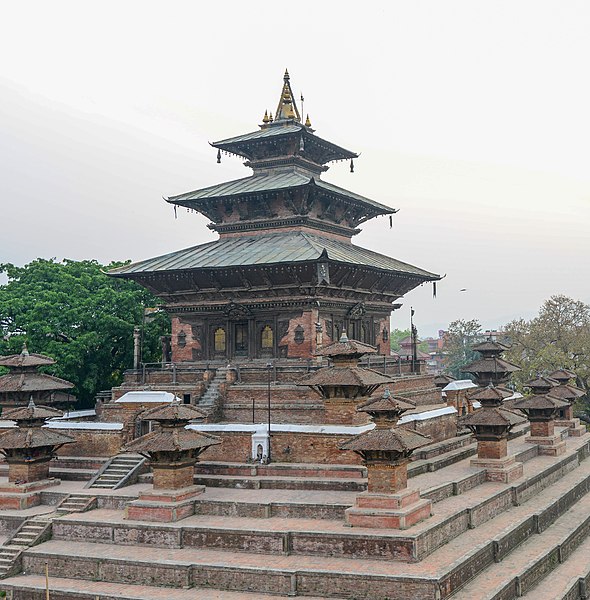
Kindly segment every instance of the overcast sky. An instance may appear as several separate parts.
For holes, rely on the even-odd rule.
[[[0,28],[0,183],[1,212],[0,262],[25,263],[37,257],[110,260],[147,258],[215,239],[204,217],[179,211],[178,220],[162,198],[250,174],[238,158],[226,158],[219,166],[208,142],[256,130],[265,109],[275,110],[286,66],[296,95],[302,93],[316,134],[361,154],[352,175],[346,163],[333,164],[324,179],[400,210],[390,231],[387,218],[374,219],[354,242],[446,276],[433,300],[430,284],[408,294],[392,326],[405,327],[413,304],[420,333],[428,336],[457,318],[478,318],[485,327],[498,328],[512,318],[533,316],[544,299],[559,292],[590,302],[590,122],[589,115],[590,4],[586,1],[467,1],[309,2],[62,2],[52,2],[3,1]]]

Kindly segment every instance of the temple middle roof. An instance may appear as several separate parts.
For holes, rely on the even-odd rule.
[[[248,177],[221,183],[167,198],[167,202],[200,211],[204,209],[204,201],[216,199],[235,198],[266,192],[278,191],[294,189],[306,186],[314,186],[324,192],[338,196],[340,200],[359,203],[370,209],[373,216],[396,213],[395,209],[325,181],[310,173],[305,173],[295,170],[284,170],[269,174],[255,174]]]

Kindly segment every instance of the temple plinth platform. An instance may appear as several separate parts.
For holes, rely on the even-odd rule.
[[[125,512],[125,518],[131,520],[154,522],[175,522],[195,514],[195,500],[206,490],[204,485],[194,485],[187,487],[173,490],[163,489],[154,489],[140,492],[138,499],[128,503]]]
[[[501,458],[475,458],[470,461],[471,466],[485,469],[485,475],[486,481],[495,482],[510,483],[523,477],[523,463],[517,462],[515,456],[505,456]]]
[[[566,449],[566,443],[562,439],[561,435],[554,435],[550,436],[528,436],[525,438],[525,442],[539,445],[539,454],[553,456],[558,456],[564,453]]]
[[[0,510],[21,510],[30,508],[41,504],[41,491],[60,484],[62,480],[55,478],[48,478],[42,480],[24,483],[9,482],[0,484]]]
[[[431,516],[432,512],[432,501],[428,499],[420,499],[420,491],[406,489],[394,494],[384,494],[365,492],[358,495],[355,500],[355,506],[345,510],[345,521],[348,526],[379,529],[383,528],[392,529],[406,529]]]
[[[560,419],[556,419],[555,426],[560,427],[567,427],[568,431],[567,432],[569,437],[580,437],[584,435],[587,430],[585,426],[586,425],[582,425],[580,419],[572,417],[573,418]]]

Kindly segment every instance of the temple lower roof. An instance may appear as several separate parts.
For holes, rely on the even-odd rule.
[[[72,437],[54,431],[50,431],[44,428],[34,427],[27,428],[19,427],[11,429],[0,435],[0,449],[19,449],[55,446],[71,443],[75,441]]]
[[[132,275],[206,268],[215,268],[297,263],[322,260],[331,261],[395,272],[426,281],[439,280],[440,276],[403,262],[353,244],[300,231],[286,232],[224,238],[157,257],[129,264],[109,271],[110,275],[123,277]]]
[[[75,386],[67,381],[47,374],[31,372],[21,373],[15,372],[0,377],[0,393],[9,392],[24,392],[47,391],[71,389]]]

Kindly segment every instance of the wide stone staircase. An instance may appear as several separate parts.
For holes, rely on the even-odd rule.
[[[509,448],[524,464],[524,476],[510,485],[485,481],[482,470],[469,466],[469,457],[457,452],[468,445],[424,456],[425,468],[415,473],[408,483],[434,502],[432,517],[404,531],[344,527],[343,511],[352,504],[357,491],[310,489],[249,489],[209,487],[201,497],[198,514],[175,523],[150,523],[125,520],[123,510],[100,509],[66,515],[53,521],[53,539],[22,551],[22,574],[3,580],[2,587],[27,600],[42,600],[45,563],[49,565],[52,600],[103,598],[146,598],[232,600],[251,598],[270,600],[294,596],[359,600],[509,600],[522,597],[539,600],[570,600],[586,597],[586,586],[590,573],[590,487],[590,435],[567,439],[567,453],[557,458],[538,455],[537,447],[515,438]],[[429,468],[436,460],[446,463],[441,469]],[[445,460],[445,454],[456,452],[456,460]],[[362,479],[358,472],[351,479]]]
[[[94,478],[90,480],[86,487],[97,489],[109,489],[114,490],[130,484],[136,481],[146,461],[144,457],[136,454],[124,453],[114,457],[102,467]]]
[[[96,508],[97,504],[97,499],[96,497],[79,494],[70,494],[58,505],[55,516],[60,516],[74,512],[84,512]]]
[[[220,367],[216,369],[214,378],[210,382],[207,388],[198,401],[198,407],[206,409],[212,409],[216,404],[219,397],[221,384],[226,380],[227,368]]]

